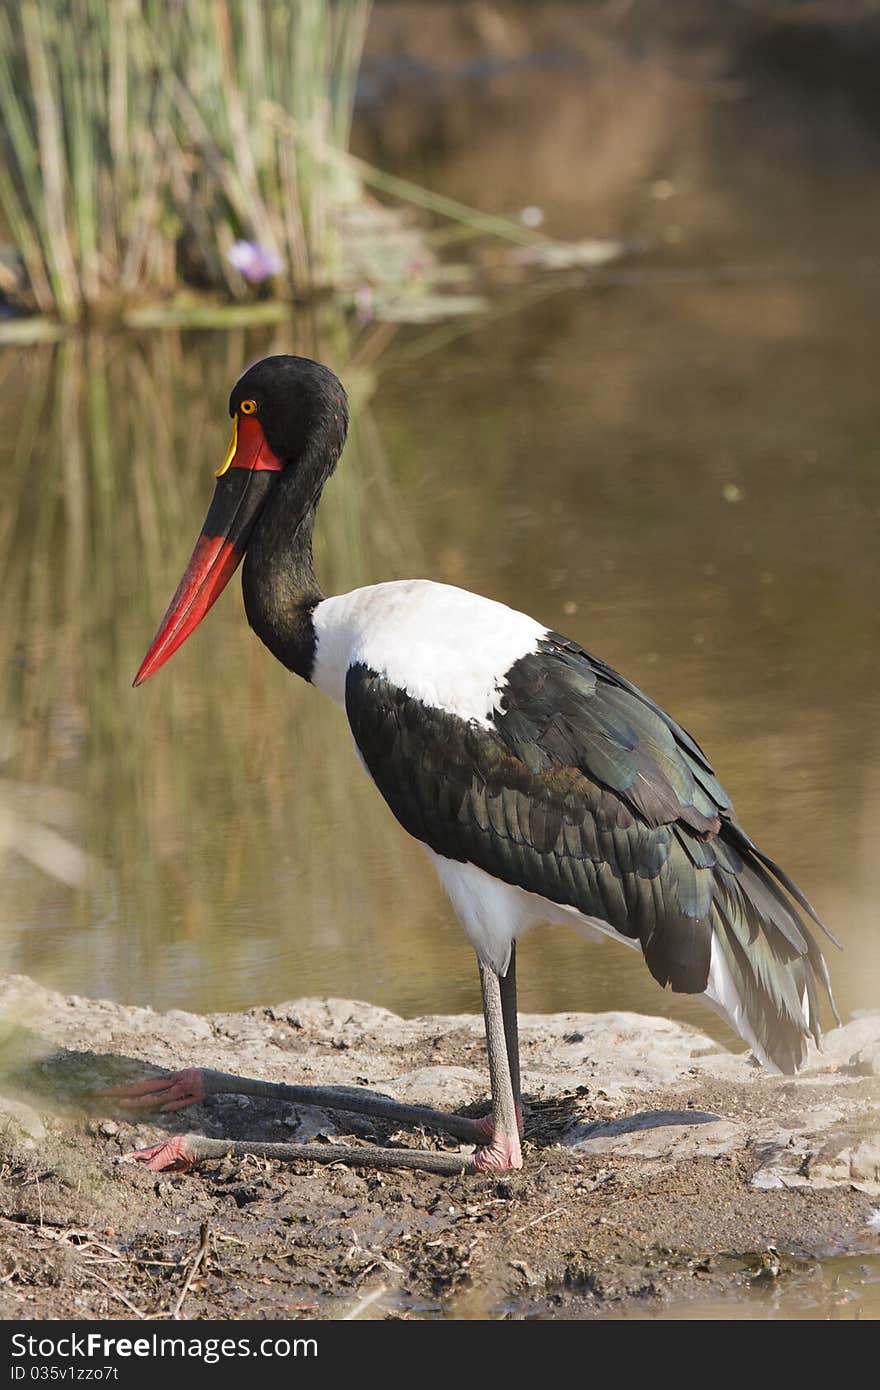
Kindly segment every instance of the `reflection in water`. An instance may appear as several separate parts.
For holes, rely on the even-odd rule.
[[[309,992],[357,996],[409,1013],[477,1007],[474,961],[418,846],[406,839],[356,764],[342,716],[278,666],[248,632],[235,583],[202,628],[155,681],[136,693],[128,685],[192,548],[228,438],[224,402],[245,363],[272,350],[301,350],[338,368],[353,397],[354,432],[320,511],[317,566],[326,591],[419,573],[495,596],[572,635],[641,684],[704,743],[752,836],[792,873],[848,947],[829,956],[842,1012],[876,1005],[880,975],[874,907],[880,882],[873,833],[880,797],[877,719],[878,421],[875,347],[880,291],[876,267],[851,253],[861,173],[855,168],[838,235],[826,206],[816,247],[801,236],[796,271],[663,281],[663,271],[552,291],[518,312],[432,334],[437,346],[403,333],[383,359],[374,392],[332,324],[293,341],[287,331],[118,337],[0,353],[0,571],[6,608],[0,639],[0,850],[5,856],[2,963],[56,986],[164,1007],[233,1008]],[[625,1008],[672,1013],[735,1040],[693,1001],[661,993],[638,959],[612,945],[590,946],[556,928],[537,931],[522,948],[522,1004],[527,1010]],[[759,143],[737,139],[737,114],[714,114],[724,176],[690,170],[745,265],[774,216]],[[787,206],[798,171],[788,166],[778,200]]]
[[[125,344],[71,340],[60,348],[5,354],[6,399],[16,401],[5,435],[13,447],[3,462],[7,534],[1,569],[7,616],[2,639],[2,726],[7,777],[3,813],[19,818],[29,795],[36,838],[55,832],[57,852],[37,867],[27,834],[4,839],[10,882],[3,909],[4,965],[69,988],[168,1005],[237,1003],[292,992],[308,958],[356,960],[373,922],[392,910],[399,919],[415,892],[404,867],[385,879],[357,873],[358,858],[378,859],[385,836],[374,807],[362,806],[353,874],[323,844],[345,820],[358,770],[333,714],[272,662],[251,637],[234,600],[214,617],[206,643],[183,656],[179,678],[134,694],[130,678],[172,592],[226,448],[226,398],[243,364],[282,345],[237,335],[182,340],[164,335]],[[317,561],[330,586],[338,588],[419,565],[418,550],[369,418],[365,375],[352,366],[345,372],[355,418],[347,467],[327,502]],[[320,355],[337,361],[345,344],[321,340]],[[80,850],[77,876],[63,871]]]

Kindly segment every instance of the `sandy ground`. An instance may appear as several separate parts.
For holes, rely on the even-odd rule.
[[[481,1113],[488,1101],[481,1020],[467,1016],[404,1020],[384,1010],[351,1001],[302,999],[240,1014],[155,1014],[148,1010],[54,994],[19,976],[0,985],[3,1069],[0,1086],[0,1313],[4,1318],[93,1317],[565,1317],[651,1316],[668,1304],[711,1307],[764,1286],[777,1289],[829,1255],[880,1251],[874,1214],[880,1204],[880,1013],[866,1015],[833,1032],[798,1079],[768,1076],[692,1028],[632,1014],[525,1016],[521,1024],[528,1139],[524,1172],[502,1177],[454,1177],[225,1157],[186,1174],[152,1173],[121,1158],[127,1151],[179,1131],[272,1141],[354,1136],[356,1142],[456,1148],[453,1143],[358,1117],[274,1102],[219,1096],[176,1117],[150,1116],[133,1123],[92,1094],[101,1085],[196,1063],[286,1082],[365,1085],[406,1100]]]

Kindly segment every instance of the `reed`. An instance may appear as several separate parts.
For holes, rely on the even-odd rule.
[[[273,292],[286,297],[334,281],[339,275],[338,221],[340,209],[359,196],[360,184],[350,169],[316,161],[311,149],[346,150],[370,0],[23,0],[18,7],[0,7],[0,211],[21,254],[26,276],[25,301],[29,306],[72,323],[87,314],[115,312],[121,304],[171,295],[182,282],[222,290],[234,299],[252,298],[255,291],[229,258],[235,242],[253,242],[278,271],[272,278]],[[291,142],[270,113],[280,108],[309,138]]]

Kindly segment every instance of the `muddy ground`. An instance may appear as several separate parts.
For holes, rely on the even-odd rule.
[[[880,1202],[880,1014],[865,1015],[828,1036],[824,1050],[797,1079],[768,1076],[697,1031],[663,1019],[627,1014],[527,1016],[521,1021],[527,1130],[525,1170],[506,1177],[454,1177],[224,1157],[188,1174],[153,1173],[123,1160],[126,1152],[180,1130],[263,1140],[315,1140],[347,1134],[362,1144],[456,1145],[358,1117],[236,1097],[216,1097],[178,1117],[151,1116],[133,1123],[91,1093],[101,1085],[196,1063],[287,1082],[366,1085],[410,1101],[481,1111],[486,1108],[485,1048],[480,1020],[468,1016],[407,1019],[352,1001],[302,999],[240,1014],[156,1014],[144,1009],[57,995],[18,977],[0,986],[3,1069],[0,1090],[0,1313],[5,1318],[84,1318],[597,1317],[650,1315],[665,1306],[743,1298],[757,1288],[778,1289],[830,1254],[878,1251],[876,1210]]]

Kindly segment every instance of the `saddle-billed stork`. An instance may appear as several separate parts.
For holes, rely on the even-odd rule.
[[[345,710],[360,760],[402,826],[424,844],[478,958],[488,1049],[492,1112],[480,1120],[405,1105],[370,1091],[276,1085],[196,1068],[110,1090],[127,1110],[179,1110],[213,1092],[269,1095],[435,1127],[478,1146],[470,1155],[363,1146],[246,1143],[182,1135],[132,1155],[155,1169],[188,1166],[202,1158],[232,1151],[444,1172],[499,1171],[521,1167],[521,1115],[515,983],[515,943],[532,923],[550,920],[639,949],[659,985],[702,996],[732,1024],[763,1064],[788,1073],[801,1066],[809,1037],[820,1040],[817,979],[831,992],[825,961],[803,918],[822,924],[811,905],[786,874],[750,840],[735,818],[730,800],[697,742],[634,685],[577,644],[505,605],[426,579],[384,583],[325,598],[313,569],[312,540],[317,505],[342,450],[348,423],[346,395],[335,374],[312,360],[284,355],[265,358],[245,372],[231,393],[232,439],[208,514],[188,567],[135,679],[136,686],[155,673],[201,622],[242,560],[244,602],[249,624],[284,666],[320,689]]]

